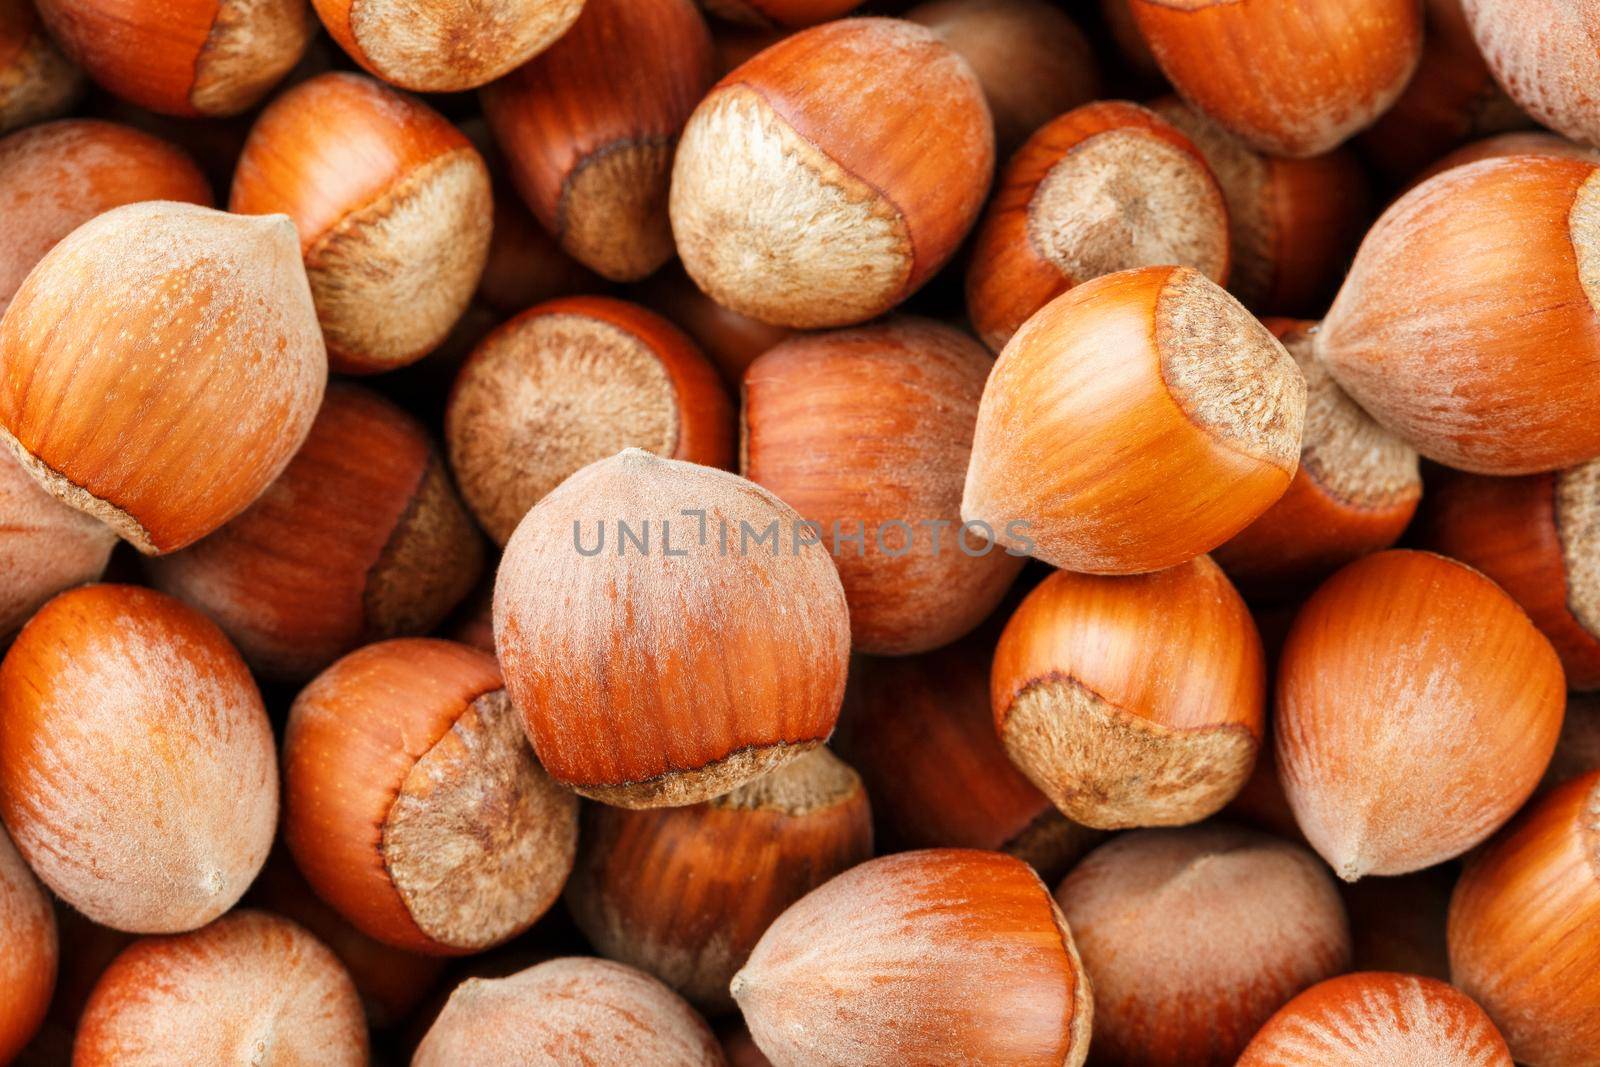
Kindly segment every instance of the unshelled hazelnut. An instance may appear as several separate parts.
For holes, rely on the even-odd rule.
[[[531,509],[509,542],[498,573],[493,608],[496,644],[507,687],[543,765],[556,780],[593,799],[632,808],[686,805],[722,795],[817,746],[832,732],[842,698],[849,650],[849,615],[837,572],[824,547],[805,538],[801,517],[770,492],[730,473],[630,450],[580,470]]]
[[[583,1063],[593,1067],[723,1067],[725,1062],[717,1041],[703,1019],[666,985],[626,965],[598,959],[574,957],[551,960],[501,979],[467,979],[455,991],[416,1052],[411,1067],[455,1067],[462,1064],[502,1067],[533,1063]]]
[[[96,82],[115,95],[152,111],[183,117],[235,115],[255,105],[296,65],[312,36],[316,23],[305,0],[183,0],[155,5],[138,0],[34,0],[56,43]]]
[[[147,554],[173,551],[192,543],[244,510],[284,468],[308,432],[324,391],[327,359],[291,224],[283,217],[246,218],[187,204],[150,202],[117,207],[84,224],[54,247],[25,279],[0,323],[0,434],[36,478],[62,500],[99,518]]]
[[[95,581],[102,575],[116,541],[115,533],[102,523],[66,505],[45,491],[12,456],[0,451],[0,645],[6,642],[46,600],[63,590],[82,583]]]
[[[82,72],[66,59],[46,33],[35,11],[33,0],[0,0],[0,135],[29,124],[61,115],[69,109],[81,93],[84,83]]]
[[[1535,804],[1469,864],[1456,889],[1448,922],[1452,981],[1482,1005],[1504,1034],[1517,1061],[1542,1067],[1586,1067],[1600,1043],[1600,973],[1593,965],[1600,920],[1600,771],[1572,780]]]
[[[807,894],[773,923],[733,982],[732,991],[756,1042],[775,1067],[806,1067],[823,1062],[879,1067],[897,1064],[1046,1063],[1080,1067],[1087,1053],[1093,1013],[1092,995],[1065,919],[1035,872],[1020,860],[994,853],[953,848],[895,854],[863,863]],[[870,1005],[845,991],[869,991]]]
[[[202,610],[222,627],[255,670],[272,679],[304,680],[364,642],[433,630],[474,587],[483,569],[483,544],[424,428],[413,417],[363,388],[337,383],[331,386],[304,445],[276,481],[238,518],[186,550],[150,560],[147,567],[157,587]]]
[[[685,129],[674,164],[669,203],[676,247],[690,276],[718,303],[765,322],[798,327],[848,326],[884,313],[917,289],[951,257],[980,211],[994,165],[992,124],[981,86],[968,63],[929,30],[903,20],[872,18],[831,22],[788,37],[730,73],[700,102]]]
[[[926,651],[958,639],[991,613],[1021,569],[1024,557],[993,545],[986,534],[964,528],[960,516],[961,495],[980,398],[993,361],[983,347],[955,328],[924,319],[899,317],[857,328],[802,335],[780,343],[753,362],[744,375],[741,415],[741,474],[775,493],[816,526],[815,535],[831,549],[849,603],[853,650],[891,656]]]
[[[1462,0],[1462,5],[1483,57],[1506,93],[1535,120],[1571,138],[1600,148],[1600,109],[1590,88],[1600,77],[1600,60],[1590,42],[1600,22],[1600,4],[1593,0]]]
[[[730,399],[716,371],[687,337],[661,317],[639,306],[606,297],[572,297],[541,304],[506,322],[477,345],[456,378],[445,415],[445,433],[450,463],[467,504],[494,542],[504,545],[528,510],[578,469],[630,447],[643,447],[666,457],[722,468],[732,464],[734,422]]]
[[[989,691],[989,674],[997,638],[996,627],[987,626],[945,649],[916,656],[888,658],[858,657],[852,665],[838,732],[831,744],[865,781],[884,851],[942,847],[1000,850],[1030,863],[1046,880],[1055,881],[1099,839],[1099,833],[1069,821],[1012,763],[996,735]]]
[[[683,271],[680,265],[674,264],[660,270],[637,291],[638,299],[679,327],[694,340],[721,372],[726,382],[736,389],[740,386],[746,368],[761,354],[792,335],[793,331],[785,327],[771,325],[723,307],[704,294]]]
[[[337,661],[302,691],[293,704],[284,738],[285,842],[312,888],[356,927],[375,939],[411,951],[446,954],[481,951],[523,932],[555,902],[572,867],[577,835],[577,799],[554,784],[534,759],[491,655],[446,641],[412,638],[371,644]]]
[[[0,826],[0,943],[6,947],[0,954],[0,986],[6,993],[0,1000],[0,1063],[11,1063],[44,1021],[56,982],[58,958],[58,932],[51,901],[9,839],[4,828]]]
[[[708,1013],[722,1013],[734,1008],[728,985],[768,926],[789,906],[826,880],[872,857],[871,819],[867,795],[857,774],[825,749],[818,748],[718,799],[688,807],[635,812],[596,804],[585,811],[579,858],[564,899],[582,931],[602,954],[655,975]]]
[[[1315,355],[1314,324],[1289,320],[1270,320],[1265,324],[1280,338],[1306,380],[1307,400],[1298,468],[1287,492],[1255,521],[1213,552],[1213,557],[1248,598],[1280,601],[1301,593],[1337,568],[1365,554],[1391,546],[1406,529],[1416,511],[1423,489],[1418,455],[1413,448],[1377,423],[1344,393]]]
[[[628,282],[647,276],[672,257],[674,247],[666,208],[673,152],[684,123],[713,80],[710,34],[693,0],[588,0],[574,26],[547,51],[483,91],[484,108],[522,198],[568,254],[606,278]]]
[[[1536,787],[1554,748],[1564,711],[1565,689],[1557,654],[1513,600],[1482,574],[1461,563],[1425,552],[1392,550],[1365,557],[1334,574],[1307,602],[1294,622],[1279,664],[1274,728],[1281,779],[1306,838],[1343,879],[1403,874],[1452,859],[1482,842],[1515,813]]]
[[[140,939],[123,952],[100,978],[79,1025],[73,1053],[73,1067],[155,1067],[176,1062],[220,1064],[316,1063],[330,1067],[359,1067],[368,1063],[368,1038],[360,1001],[351,979],[332,952],[304,929],[282,917],[241,909],[197,931],[178,936]]]
[[[1289,159],[1262,154],[1176,97],[1165,97],[1150,104],[1151,109],[1187,135],[1211,167],[1226,202],[1231,246],[1228,287],[1245,305],[1267,314],[1321,314],[1370,220],[1372,195],[1368,178],[1353,153],[1343,148],[1305,159]]]
[[[0,141],[0,224],[8,238],[0,248],[0,316],[29,272],[52,247],[85,222],[114,207],[146,200],[182,201],[210,207],[213,197],[205,178],[184,152],[153,136],[121,125],[89,119],[74,119],[50,123],[20,131]]]
[[[927,0],[906,12],[904,18],[934,30],[971,65],[982,86],[993,117],[997,151],[1001,158],[1008,157],[1037,129],[1056,116],[1098,97],[1100,80],[1093,49],[1075,22],[1061,8],[1044,0]]]
[[[1229,295],[1192,268],[1152,267],[1109,275],[1073,288],[1031,318],[1002,351],[984,390],[961,511],[964,521],[987,523],[998,543],[1067,569],[1099,573],[1132,573],[1158,570],[1191,560],[1233,537],[1285,493],[1297,467],[1305,402],[1305,380],[1284,347]]]
[[[166,933],[197,928],[235,904],[264,862],[273,836],[278,800],[277,770],[271,729],[250,672],[220,630],[195,611],[160,593],[128,586],[94,584],[56,596],[25,626],[0,667],[0,816],[32,868],[55,893],[96,922],[131,932]]]
[[[1133,17],[1163,72],[1188,102],[1260,150],[1281,156],[1304,157],[1327,152],[1377,119],[1399,97],[1419,61],[1424,23],[1419,0],[1306,0],[1288,5],[1271,0],[1131,0]]]
[[[311,0],[332,38],[362,67],[391,84],[417,92],[442,93],[474,89],[503,76],[549,47],[571,28],[585,6],[585,0],[422,0]]]
[[[1530,126],[1530,120],[1496,83],[1476,43],[1461,0],[1423,0],[1426,30],[1417,69],[1394,105],[1357,139],[1363,155],[1387,175],[1398,180],[1412,176],[1465,140]]]
[[[332,369],[348,373],[373,373],[416,361],[439,345],[462,314],[479,282],[488,253],[492,218],[490,178],[482,159],[464,135],[431,108],[362,75],[340,72],[320,75],[280,95],[260,114],[237,162],[229,209],[244,215],[286,214],[295,224]]]
[[[1347,280],[1317,334],[1317,353],[1344,389],[1380,422],[1405,438],[1425,456],[1456,468],[1499,476],[1571,467],[1600,455],[1600,422],[1587,416],[1600,400],[1600,331],[1597,327],[1595,272],[1600,265],[1600,164],[1541,155],[1484,160],[1447,171],[1412,189],[1385,212],[1364,240]]]
[[[1298,996],[1268,1021],[1237,1061],[1239,1067],[1369,1067],[1374,1064],[1448,1063],[1454,1067],[1512,1067],[1512,1060],[1504,1038],[1478,1004],[1442,981],[1392,972],[1365,972],[1328,979]]]
[[[1230,256],[1229,219],[1222,189],[1204,157],[1188,137],[1145,107],[1118,101],[1102,101],[1078,107],[1038,128],[1001,172],[995,197],[977,231],[966,281],[969,315],[978,334],[998,352],[1030,316],[1072,286],[1118,271],[1164,264],[1191,266],[1219,284],[1227,281]]]
[[[1150,1067],[1230,1067],[1261,1024],[1296,993],[1347,968],[1351,950],[1347,919],[1331,876],[1307,849],[1252,831],[1212,824],[1179,830],[1145,830],[1121,836],[1090,853],[1061,884],[1055,895],[1072,932],[1095,995],[1093,1045],[1096,1064]]]
[[[1593,517],[1600,514],[1600,459],[1567,470],[1512,478],[1487,477],[1443,470],[1430,471],[1422,539],[1429,547],[1478,569],[1501,586],[1526,612],[1559,654],[1570,690],[1600,689],[1600,530]]]
[[[996,651],[990,686],[995,728],[1010,758],[1070,820],[1101,829],[1181,825],[1213,815],[1236,794],[1250,775],[1263,734],[1266,680],[1261,643],[1248,610],[1219,568],[1206,556],[1147,576],[1108,577],[1056,572],[1026,597],[1007,625]]]

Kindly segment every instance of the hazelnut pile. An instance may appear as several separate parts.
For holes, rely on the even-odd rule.
[[[1600,1067],[1600,0],[0,0],[0,1067],[290,1067]]]

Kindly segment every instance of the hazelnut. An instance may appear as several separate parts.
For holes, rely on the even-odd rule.
[[[1070,928],[1095,994],[1093,1053],[1096,1064],[1150,1067],[1230,1067],[1262,1023],[1297,992],[1348,967],[1351,949],[1347,920],[1332,878],[1308,850],[1263,834],[1220,824],[1177,830],[1148,830],[1122,835],[1089,854],[1060,885],[1055,895]]]
[[[369,641],[433,630],[475,585],[484,566],[481,539],[451,485],[443,463],[422,425],[401,410],[359,386],[332,384],[304,445],[280,476],[250,508],[226,526],[183,551],[149,561],[148,568],[157,587],[197,607],[219,623],[255,670],[272,679],[308,679],[341,655]]]
[[[256,122],[237,162],[229,209],[244,215],[287,214],[294,222],[333,370],[371,374],[416,361],[439,345],[462,314],[480,281],[489,246],[493,200],[487,168],[467,137],[430,108],[362,75],[329,72],[303,83],[274,99]]]
[[[1149,110],[1131,103],[1109,101],[1087,104],[1050,121],[1034,133],[1001,172],[995,197],[977,233],[966,281],[969,313],[978,334],[997,352],[1036,311],[1073,286],[1118,271],[1163,264],[1191,266],[1220,284],[1229,273],[1229,220],[1222,190],[1204,157],[1187,136]]]
[[[186,547],[243,511],[281,472],[305,437],[321,401],[326,377],[325,351],[290,222],[281,216],[248,218],[187,204],[149,202],[114,208],[80,227],[53,248],[23,281],[0,325],[0,434],[36,479],[62,500],[104,521],[142,551],[154,554]]]
[[[1461,0],[1474,37],[1490,69],[1507,94],[1537,122],[1571,138],[1600,148],[1600,110],[1589,87],[1600,79],[1600,59],[1589,43],[1600,18],[1600,4],[1592,0]]]
[[[700,291],[676,263],[656,273],[636,292],[639,300],[671,321],[689,335],[719,369],[727,383],[737,389],[749,364],[766,351],[792,335],[793,331],[781,326],[773,326],[725,308]]]
[[[0,223],[9,237],[0,250],[0,316],[4,312],[26,276],[52,247],[88,220],[114,207],[146,200],[182,201],[209,207],[213,200],[205,178],[185,153],[160,139],[128,127],[90,119],[72,119],[29,128],[0,140]]]
[[[134,0],[35,0],[39,13],[62,50],[104,89],[138,106],[164,114],[184,117],[237,115],[255,105],[296,65],[315,31],[315,22],[305,0],[179,0],[155,5]]]
[[[1563,675],[1554,651],[1517,605],[1491,581],[1470,567],[1431,553],[1393,550],[1366,557],[1337,572],[1308,600],[1294,622],[1279,664],[1275,726],[1278,763],[1286,791],[1305,836],[1343,879],[1410,873],[1461,855],[1487,838],[1528,799],[1551,757],[1565,708]]]
[[[285,841],[311,887],[353,925],[378,941],[411,951],[444,954],[475,952],[500,944],[528,928],[554,903],[572,867],[577,831],[577,800],[549,780],[530,751],[492,656],[436,639],[399,639],[367,646],[337,661],[302,691],[293,704],[284,738]]]
[[[221,1064],[302,1063],[357,1067],[368,1063],[368,1037],[359,999],[351,979],[332,952],[302,928],[284,918],[242,909],[194,932],[178,936],[140,939],[118,956],[97,984],[79,1025],[73,1055],[73,1067],[155,1067],[176,1062]]]
[[[452,1067],[467,1063],[489,1067],[505,1067],[533,1063],[582,1063],[595,1067],[723,1067],[725,1061],[711,1030],[695,1011],[664,984],[632,968],[605,960],[573,957],[550,960],[502,979],[468,979],[455,990],[415,1054],[411,1067]]]
[[[1424,23],[1419,0],[1305,0],[1288,6],[1273,0],[1131,0],[1132,14],[1160,68],[1187,101],[1256,148],[1274,155],[1302,158],[1326,152],[1378,119],[1400,95],[1419,61]]]
[[[1283,343],[1305,378],[1307,399],[1298,468],[1287,492],[1245,529],[1211,553],[1248,598],[1270,600],[1292,598],[1343,565],[1363,555],[1392,546],[1409,525],[1423,492],[1418,455],[1408,444],[1378,424],[1341,389],[1315,355],[1314,324],[1289,320],[1269,320],[1266,324]]]
[[[733,1009],[728,985],[768,926],[789,906],[824,881],[872,857],[871,815],[860,777],[826,749],[816,749],[722,797],[690,807],[637,811],[594,805],[585,811],[578,862],[566,892],[567,906],[591,943],[604,955],[652,973],[709,1014]]]
[[[837,572],[821,545],[803,542],[799,515],[771,493],[733,474],[631,450],[581,469],[529,511],[508,545],[496,581],[493,611],[496,645],[508,688],[540,759],[554,779],[591,798],[626,807],[678,806],[718,797],[814,748],[830,735],[841,703],[849,648],[849,615]]]
[[[585,6],[585,0],[490,0],[470,3],[449,0],[311,0],[331,36],[360,66],[391,84],[417,92],[442,93],[475,89],[507,74],[550,46],[571,28]]]
[[[1600,771],[1573,780],[1537,802],[1469,864],[1454,893],[1449,920],[1449,941],[1453,983],[1482,1006],[1503,1032],[1516,1061],[1543,1067],[1582,1067],[1593,1063],[1595,1047],[1600,1047],[1600,973],[1594,966],[1600,919]]]
[[[1047,880],[1056,880],[1098,840],[1100,834],[1067,820],[1009,759],[996,734],[989,692],[989,672],[998,633],[987,625],[974,634],[937,652],[894,658],[858,657],[853,664],[834,747],[860,774],[866,784],[880,838],[888,850],[955,847],[1002,851],[1028,862]]]
[[[827,23],[788,37],[730,73],[703,99],[687,122],[674,165],[669,204],[676,247],[690,276],[715,301],[763,322],[796,327],[824,327],[856,324],[887,311],[920,287],[950,258],[979,213],[993,169],[992,124],[981,86],[968,63],[929,30],[901,20],[874,18]]]
[[[776,1067],[800,1067],[820,1063],[888,1064],[1049,1063],[1080,1067],[1088,1048],[1093,1008],[1089,985],[1065,920],[1038,876],[1022,861],[995,853],[939,848],[882,857],[857,866],[801,898],[771,925],[732,984],[732,992],[760,1049]],[[866,990],[869,1002],[841,992]]]
[[[1600,423],[1587,415],[1600,399],[1600,332],[1596,326],[1594,280],[1600,257],[1600,167],[1595,162],[1549,157],[1518,156],[1482,161],[1444,172],[1407,193],[1384,213],[1364,240],[1347,280],[1317,334],[1317,353],[1342,387],[1380,422],[1410,442],[1422,455],[1460,469],[1499,476],[1571,467],[1600,455]]]
[[[43,29],[31,0],[0,0],[0,134],[66,113],[82,93],[85,79],[81,71],[66,59]]]
[[[682,332],[647,309],[607,297],[576,297],[547,302],[517,316],[482,339],[462,367],[451,391],[444,422],[450,462],[466,503],[495,543],[504,545],[529,509],[580,468],[635,445],[686,462],[725,467],[732,463],[733,415],[727,393],[715,370]]]
[[[1284,494],[1298,465],[1306,383],[1282,345],[1231,297],[1197,271],[1181,267],[1152,267],[1109,275],[1073,288],[1030,319],[1003,350],[985,386],[961,511],[964,521],[988,523],[998,543],[1067,569],[1099,573],[1136,573],[1171,567],[1209,551],[1239,532]]]
[[[1505,1040],[1479,1005],[1442,981],[1398,973],[1368,972],[1336,977],[1316,985],[1293,1000],[1267,1022],[1238,1061],[1238,1067],[1364,1067],[1379,1063],[1447,1063],[1457,1067],[1513,1067]]]
[[[649,275],[674,255],[666,203],[673,153],[684,123],[713,80],[711,36],[693,0],[588,0],[572,29],[542,55],[483,90],[483,106],[522,198],[569,255],[608,279],[631,282]]]
[[[1219,568],[1207,557],[1163,571],[1133,577],[1100,577],[1058,571],[1026,597],[1007,625],[996,650],[990,686],[995,727],[1010,758],[1070,820],[1101,829],[1181,825],[1213,815],[1239,791],[1250,774],[1264,732],[1265,674],[1261,643],[1248,610]]]
[[[1281,314],[1321,314],[1371,219],[1372,195],[1366,173],[1352,152],[1340,149],[1305,159],[1286,159],[1261,153],[1174,96],[1155,101],[1150,108],[1185,134],[1208,163],[1219,184],[1226,204],[1231,248],[1228,286],[1241,302],[1254,309]]]
[[[997,153],[1008,158],[1032,133],[1054,117],[1099,97],[1100,79],[1092,46],[1074,21],[1058,7],[1043,0],[927,0],[905,13],[904,18],[934,30],[973,67],[993,116]]]
[[[58,958],[58,933],[51,901],[0,826],[0,942],[6,949],[0,956],[0,986],[6,993],[0,1000],[0,1062],[10,1064],[43,1024],[56,982]]]
[[[136,933],[168,933],[195,929],[229,910],[260,870],[272,841],[279,788],[272,733],[258,692],[244,663],[219,629],[195,611],[160,593],[130,586],[93,584],[63,593],[46,604],[23,629],[0,666],[0,814],[23,856],[56,894],[97,923]]]
[[[927,651],[957,639],[991,614],[1022,567],[1023,558],[991,544],[986,534],[964,528],[960,518],[961,495],[979,403],[992,361],[983,348],[961,331],[929,320],[905,317],[845,330],[799,336],[780,343],[753,362],[744,375],[741,432],[741,473],[780,497],[816,526],[815,535],[832,550],[850,610],[853,649],[867,654],[894,655]]]
[[[7,642],[44,602],[63,589],[100,579],[117,539],[108,526],[64,504],[44,490],[11,455],[0,450],[0,646]]]

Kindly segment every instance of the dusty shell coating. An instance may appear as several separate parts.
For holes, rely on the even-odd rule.
[[[1600,59],[1595,50],[1596,35],[1600,33],[1600,4],[1590,0],[1463,0],[1462,5],[1484,58],[1505,91],[1538,122],[1576,140],[1600,147],[1600,112],[1592,88],[1600,79]]]
[[[583,10],[585,0],[444,0],[440,3],[417,0],[311,0],[331,36],[362,67],[391,84],[417,92],[442,93],[475,89],[507,74],[544,50],[566,33]]]
[[[585,795],[630,808],[698,803],[727,792],[826,740],[838,715],[849,649],[848,613],[837,571],[821,545],[797,544],[800,516],[771,493],[735,475],[630,449],[579,471],[529,511],[509,543],[497,577],[493,611],[496,645],[507,686],[543,764],[554,778]]]
[[[1282,345],[1232,298],[1197,272],[1183,267],[1152,267],[1110,275],[1076,287],[1044,307],[1008,342],[985,386],[961,510],[963,520],[988,522],[998,543],[1072,571],[1131,573],[1157,570],[1193,559],[1232,537],[1284,493],[1297,466],[1305,401],[1305,381]]]
[[[116,208],[83,225],[51,250],[22,284],[0,325],[0,434],[52,494],[104,521],[142,551],[153,554],[185,547],[240,513],[276,478],[305,438],[323,396],[327,359],[291,225],[284,217],[245,218],[186,204],[153,201]]]
[[[153,6],[143,0],[39,0],[37,9],[61,48],[99,84],[117,96],[156,112],[186,117],[235,115],[253,106],[298,62],[317,26],[304,0],[206,0]]]
[[[951,256],[980,210],[993,168],[993,134],[981,87],[968,64],[930,31],[899,19],[849,19],[819,26],[787,38],[731,73],[701,102],[687,124],[676,156],[669,205],[675,240],[686,270],[716,302],[761,321],[800,328],[856,324],[888,310],[921,285]]]
[[[971,65],[983,88],[993,116],[998,156],[1005,159],[1031,134],[1050,119],[1100,96],[1100,79],[1092,47],[1078,26],[1059,8],[1042,0],[927,0],[901,16],[934,30]]]
[[[1409,441],[1422,455],[1459,469],[1498,475],[1529,473],[1576,465],[1600,454],[1600,425],[1590,416],[1600,398],[1600,325],[1594,305],[1600,290],[1600,165],[1570,158],[1521,156],[1486,160],[1438,174],[1394,203],[1371,229],[1318,336],[1318,354],[1344,389],[1380,422]]]
[[[1216,812],[1238,792],[1250,774],[1264,732],[1265,670],[1260,639],[1244,604],[1215,563],[1202,556],[1190,563],[1148,575],[1106,578],[1058,571],[1033,591],[1012,616],[996,650],[990,688],[995,727],[1011,759],[1070,820],[1104,829],[1191,823]]]
[[[500,980],[470,979],[458,986],[416,1052],[411,1067],[455,1067],[460,1064],[554,1064],[583,1063],[595,1067],[722,1067],[725,1061],[710,1028],[692,1008],[662,983],[632,968],[604,960],[574,957],[551,960]]]
[[[483,91],[483,105],[522,197],[567,253],[611,280],[632,281],[646,277],[673,256],[674,248],[666,207],[673,152],[684,123],[713,80],[711,37],[693,0],[588,0],[580,18],[563,38],[533,61]]]
[[[1516,823],[1471,862],[1459,882],[1451,905],[1449,936],[1452,981],[1484,1007],[1505,1036],[1516,1060],[1542,1067],[1585,1067],[1600,1042],[1600,978],[1594,967],[1595,931],[1600,920],[1600,771],[1573,780],[1530,807]]]
[[[328,948],[294,922],[261,912],[242,909],[194,932],[175,937],[141,939],[121,954],[100,978],[79,1025],[73,1057],[74,1067],[152,1067],[177,1061],[223,1065],[306,1064],[358,1067],[368,1062],[368,1037],[359,997],[347,972]]]
[[[1420,58],[1423,33],[1422,5],[1415,0],[1314,0],[1288,5],[1271,0],[1132,0],[1132,15],[1163,72],[1190,103],[1262,151],[1294,158],[1325,153],[1381,116],[1403,91]]]
[[[43,30],[31,0],[0,0],[0,134],[66,113],[83,90],[85,82],[82,72],[67,60]]]
[[[473,588],[484,566],[481,539],[452,487],[424,427],[389,402],[356,386],[333,384],[303,446],[282,474],[243,515],[188,549],[148,562],[155,586],[203,610],[225,630],[255,670],[272,678],[305,679],[363,642],[432,631]]]
[[[1089,986],[1065,920],[1037,875],[1020,860],[995,854],[949,848],[889,855],[855,867],[802,898],[771,925],[731,987],[756,1043],[776,1067],[799,1067],[819,1063],[909,1063],[937,1067],[979,1063],[1079,1067],[1087,1055],[1093,1010]],[[840,993],[870,989],[870,996]]]
[[[272,731],[249,671],[218,628],[197,613],[160,593],[128,586],[96,585],[65,592],[46,605],[22,631],[0,669],[0,811],[19,849],[49,888],[95,922],[130,932],[165,933],[195,929],[231,908],[258,872],[270,846],[277,814],[278,786]]]
[[[844,15],[861,4],[861,0],[702,0],[703,5],[709,13],[721,19],[752,26],[769,27],[774,25],[792,28],[808,26]]]
[[[205,178],[185,153],[157,138],[138,130],[96,120],[76,119],[36,126],[0,141],[0,227],[8,236],[0,255],[0,315],[5,309],[30,270],[60,241],[85,222],[113,207],[145,200],[184,201],[210,207],[211,193]]]
[[[990,544],[981,532],[962,534],[960,500],[979,403],[992,360],[967,334],[935,322],[906,316],[859,328],[801,336],[782,342],[756,360],[744,375],[741,411],[741,473],[770,490],[818,526],[818,537],[831,549],[850,607],[853,649],[875,656],[916,653],[949,644],[986,618],[1009,589],[1025,558]]]
[[[0,453],[0,641],[17,631],[46,600],[68,587],[97,580],[104,570],[117,538],[112,530],[101,522],[60,502],[44,490],[11,455]]]
[[[403,639],[366,646],[338,661],[308,686],[294,702],[284,742],[285,840],[311,886],[362,932],[399,948],[441,954],[478,951],[502,942],[530,926],[554,902],[571,868],[576,845],[577,802],[543,773],[521,733],[520,719],[505,697],[493,659],[480,651],[432,639]]]
[[[462,314],[477,287],[488,255],[492,218],[491,180],[482,159],[464,135],[429,107],[359,74],[327,73],[302,83],[275,99],[257,120],[237,162],[229,209],[247,215],[286,213],[296,224],[314,299],[335,370],[369,374],[413,362],[439,345]]]
[[[1307,401],[1299,466],[1287,492],[1252,524],[1214,551],[1213,557],[1249,597],[1285,599],[1354,558],[1391,546],[1408,527],[1423,493],[1417,451],[1377,423],[1339,387],[1317,357],[1311,324],[1269,319],[1267,326],[1277,333],[1307,382]]]
[[[1264,1020],[1298,992],[1349,967],[1349,925],[1332,878],[1309,851],[1270,836],[1219,824],[1174,831],[1142,831],[1118,837],[1083,859],[1054,894],[1071,928],[1095,995],[1094,1045],[1097,1062],[1168,1067],[1230,1067]]]
[[[817,749],[707,804],[651,811],[631,811],[598,805],[587,808],[580,857],[566,892],[568,908],[589,940],[602,954],[655,975],[708,1013],[726,1013],[734,1008],[728,985],[766,928],[789,906],[827,879],[872,857],[869,802],[858,775],[825,749]]]
[[[732,465],[733,416],[729,398],[714,369],[684,335],[659,316],[634,305],[605,297],[574,297],[540,304],[507,322],[478,344],[456,378],[445,414],[445,434],[451,464],[467,503],[491,539],[504,545],[527,511],[578,469],[633,446],[683,461],[719,467]]]
[[[1228,213],[1218,181],[1194,144],[1182,132],[1145,108],[1116,100],[1085,105],[1058,117],[1035,132],[1002,172],[996,196],[977,233],[967,279],[968,308],[976,331],[992,349],[999,351],[1028,317],[1070,287],[1121,270],[1164,264],[1190,265],[1220,284],[1227,280],[1230,264]]]
[[[1238,1060],[1238,1067],[1365,1067],[1372,1064],[1404,1064],[1431,1067],[1513,1067],[1505,1040],[1480,1006],[1444,982],[1404,974],[1367,972],[1329,979],[1296,997],[1267,1023]]]
[[[1482,842],[1517,811],[1534,790],[1555,746],[1565,708],[1565,683],[1556,653],[1511,598],[1476,570],[1432,553],[1392,550],[1367,557],[1340,570],[1312,596],[1295,620],[1279,663],[1275,728],[1279,773],[1305,837],[1343,879],[1404,874],[1453,858]]]
[[[0,985],[7,993],[0,1001],[0,1062],[10,1063],[36,1032],[49,1007],[57,973],[58,951],[57,928],[51,901],[11,842],[4,829],[0,827],[0,946]]]

